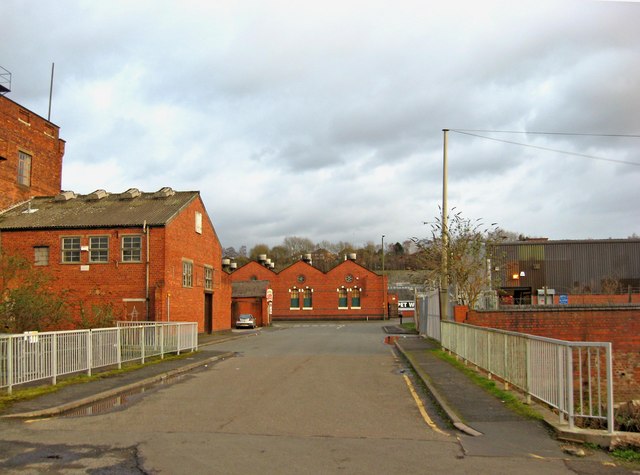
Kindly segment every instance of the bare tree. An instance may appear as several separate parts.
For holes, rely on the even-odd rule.
[[[435,288],[443,277],[442,265],[444,253],[447,252],[447,277],[454,290],[458,303],[474,308],[482,292],[491,289],[492,280],[488,263],[494,256],[495,249],[494,245],[503,240],[495,222],[487,227],[480,218],[474,221],[463,217],[460,212],[451,215],[445,228],[448,244],[445,245],[442,238],[443,228],[441,217],[436,217],[431,226],[431,236],[426,239],[413,239],[419,248],[423,265],[428,271],[430,284]]]

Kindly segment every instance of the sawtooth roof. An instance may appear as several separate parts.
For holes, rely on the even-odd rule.
[[[200,194],[196,191],[176,191],[166,187],[154,192],[142,192],[133,188],[121,193],[112,194],[100,189],[88,195],[80,195],[67,191],[55,196],[43,197],[35,197],[0,213],[0,230],[52,229],[59,228],[77,229],[82,228],[98,228],[131,227],[146,225],[151,226],[165,226]]]

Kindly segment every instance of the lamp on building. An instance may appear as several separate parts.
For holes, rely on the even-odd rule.
[[[526,273],[525,275],[525,271],[521,271],[519,275],[521,277],[525,277]]]

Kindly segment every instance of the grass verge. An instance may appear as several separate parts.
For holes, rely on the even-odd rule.
[[[538,420],[543,420],[543,416],[529,406],[520,401],[518,397],[512,393],[499,388],[495,381],[488,379],[465,365],[454,357],[442,350],[427,350],[433,352],[439,358],[445,361],[455,367],[462,372],[477,385],[499,399],[509,408],[518,414],[529,419]]]
[[[635,464],[640,464],[640,450],[636,448],[618,448],[610,452],[611,455],[616,458],[627,462],[631,462]]]
[[[415,326],[415,322],[409,322],[407,323],[402,323],[400,326],[405,329],[408,330],[414,331],[416,330]]]
[[[93,374],[91,376],[84,374],[78,374],[59,378],[56,385],[43,385],[15,388],[10,395],[5,391],[0,393],[0,413],[13,404],[17,402],[33,399],[47,394],[56,392],[67,386],[77,384],[82,384],[115,376],[137,370],[145,366],[153,365],[165,361],[175,360],[184,358],[192,353],[181,353],[183,354],[165,356],[164,359],[157,357],[150,358],[146,360],[145,364],[139,363],[124,363],[121,369],[112,369]]]

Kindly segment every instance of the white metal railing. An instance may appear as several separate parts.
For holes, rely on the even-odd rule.
[[[473,364],[521,390],[526,394],[539,400],[558,410],[561,422],[567,417],[570,430],[574,427],[576,418],[593,419],[606,421],[608,433],[612,433],[614,429],[613,410],[612,349],[609,342],[571,342],[500,330],[441,321],[442,347],[454,353]]]
[[[26,332],[22,334],[0,335],[0,388],[6,388],[11,394],[13,386],[44,379],[51,379],[51,384],[56,384],[58,376],[86,371],[90,376],[92,369],[113,365],[120,368],[123,362],[138,360],[145,362],[145,358],[192,350],[197,350],[197,323],[169,322],[118,322],[118,327],[56,332]]]

